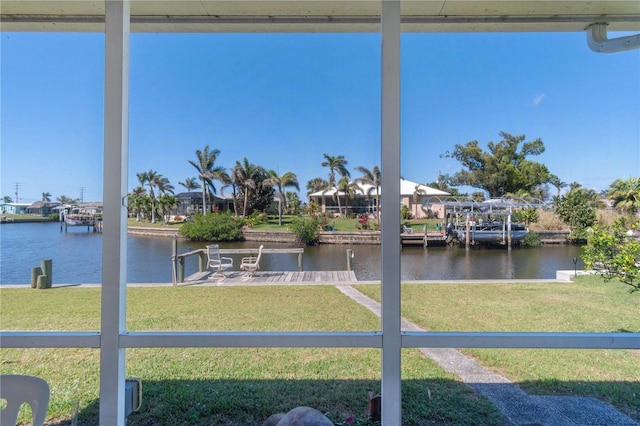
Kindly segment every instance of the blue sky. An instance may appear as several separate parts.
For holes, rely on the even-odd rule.
[[[221,151],[216,164],[229,168],[243,158],[271,170],[296,172],[304,199],[306,182],[315,177],[327,178],[327,169],[322,167],[323,154],[344,155],[354,178],[359,176],[354,167],[380,165],[380,34],[131,34],[129,188],[137,186],[136,173],[152,169],[169,178],[178,193],[185,189],[177,183],[197,174],[187,160],[195,158],[195,150],[208,145]],[[405,178],[424,183],[435,181],[439,172],[454,174],[462,165],[439,156],[456,145],[477,139],[484,149],[489,141],[498,142],[500,130],[543,140],[547,152],[533,159],[541,162],[568,184],[575,181],[599,191],[607,188],[614,179],[640,176],[640,50],[602,55],[589,51],[584,33],[511,33],[507,34],[403,34],[402,42],[402,173]],[[20,203],[39,200],[43,192],[94,201],[102,200],[104,34],[1,33],[1,63],[1,196],[15,197],[17,184]]]

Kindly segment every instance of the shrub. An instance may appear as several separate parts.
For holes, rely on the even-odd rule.
[[[524,222],[528,226],[533,223],[539,222],[540,217],[538,213],[537,208],[533,207],[529,207],[515,212],[513,216],[515,221]]]
[[[581,191],[572,191],[561,197],[556,197],[553,202],[556,215],[570,227],[570,239],[577,242],[586,240],[587,236],[587,228],[593,226],[596,220],[596,216],[595,209],[590,205],[588,200]]]
[[[408,220],[412,218],[412,215],[407,205],[403,205],[401,208],[401,219],[406,220]]]
[[[251,214],[246,220],[247,225],[251,227],[253,227],[260,224],[265,223],[268,221],[268,216],[265,212],[261,212],[256,210],[254,210]]]
[[[640,242],[633,237],[635,232],[640,226],[640,222],[629,223],[622,217],[609,226],[599,227],[597,226],[590,230],[588,244],[584,249],[583,259],[587,269],[592,269],[607,282],[615,278],[631,287],[630,292],[640,291]]]
[[[522,246],[534,247],[538,247],[542,245],[541,239],[539,235],[539,234],[536,233],[532,231],[530,231],[521,242]]]
[[[238,220],[228,211],[223,213],[210,213],[204,216],[196,216],[194,221],[183,225],[180,229],[179,234],[192,240],[199,241],[236,241],[242,239],[242,229],[243,222]]]
[[[318,231],[319,223],[317,217],[295,217],[292,221],[290,227],[291,231],[295,234],[300,242],[306,245],[313,245],[317,243],[318,239]]]
[[[357,229],[366,230],[370,229],[369,228],[369,221],[367,215],[363,214],[362,215],[358,215],[358,220],[356,226]]]

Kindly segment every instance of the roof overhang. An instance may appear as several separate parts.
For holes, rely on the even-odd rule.
[[[293,0],[239,0],[231,1],[209,0],[131,0],[131,32],[333,32],[380,32],[380,0],[325,1]],[[636,0],[626,1],[587,1],[579,0],[557,1],[505,0],[485,1],[481,0],[405,0],[401,2],[402,32],[461,32],[584,31],[590,24],[607,22],[609,31],[640,31],[640,2]],[[40,0],[1,0],[0,5],[1,31],[90,32],[104,32],[105,3],[100,0],[60,1]]]

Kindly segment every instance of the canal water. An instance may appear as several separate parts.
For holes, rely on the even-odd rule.
[[[584,265],[580,259],[581,247],[566,245],[547,245],[539,248],[515,248],[508,250],[502,247],[492,248],[430,247],[426,249],[415,247],[403,248],[401,259],[401,275],[403,280],[525,279],[555,279],[556,270],[584,269]],[[39,266],[42,259],[53,259],[53,284],[101,283],[102,257],[102,234],[89,232],[84,227],[69,228],[68,232],[61,232],[59,224],[51,223],[18,223],[0,225],[0,284],[30,284],[31,270],[34,266]],[[170,283],[172,278],[171,255],[172,239],[128,235],[127,242],[127,281],[131,283]],[[358,280],[379,280],[381,276],[380,264],[381,250],[379,245],[323,245],[315,247],[305,247],[303,258],[303,270],[347,270],[347,249],[354,249],[352,265]],[[263,255],[261,270],[298,270],[298,255],[278,254]],[[178,239],[178,254],[205,247],[205,243],[196,243]],[[244,243],[222,243],[221,248],[239,248],[258,247],[261,243],[248,242]],[[192,256],[187,261],[186,274],[197,272],[197,256]],[[269,248],[286,247],[291,245],[267,243]],[[236,256],[233,263],[239,265],[241,256]],[[579,258],[576,266],[573,262],[573,258]]]

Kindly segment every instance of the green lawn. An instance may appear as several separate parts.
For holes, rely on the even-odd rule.
[[[626,286],[618,282],[604,283],[597,276],[582,276],[574,283],[532,284],[492,284],[402,285],[402,315],[425,329],[435,331],[502,331],[589,332],[640,332],[640,293],[629,294]],[[528,392],[534,394],[591,396],[607,401],[636,420],[640,420],[640,350],[557,350],[535,349],[469,349],[464,352],[477,358],[481,364],[499,372],[520,385]],[[380,286],[357,286],[359,290],[376,300],[380,300]]]
[[[140,377],[144,383],[142,411],[129,417],[128,425],[259,425],[268,415],[300,405],[311,405],[327,413],[335,423],[352,416],[360,417],[366,405],[366,391],[380,389],[380,350],[373,349],[150,349],[127,349],[127,377]],[[630,295],[621,284],[603,284],[593,278],[570,284],[403,285],[403,315],[429,330],[494,330],[597,331],[640,330],[640,295]],[[127,290],[127,329],[134,331],[166,330],[269,331],[377,330],[381,320],[331,286],[283,287],[184,287],[134,287]],[[488,368],[495,369],[536,394],[573,394],[599,397],[640,421],[640,375],[638,351],[534,350],[467,350]],[[403,423],[409,425],[502,425],[504,420],[494,406],[412,348],[403,350]],[[51,384],[52,396],[48,417],[52,424],[68,424],[77,403],[80,408],[79,425],[97,424],[99,364],[99,351],[88,349],[0,349],[1,372],[31,374],[45,378]],[[48,290],[20,289],[0,289],[0,323],[2,330],[95,330],[99,329],[100,289],[68,287]],[[375,298],[379,298],[379,285],[362,285],[357,288]]]
[[[23,214],[14,214],[6,213],[1,215],[2,217],[11,222],[48,222],[52,220],[48,217],[39,215]]]

